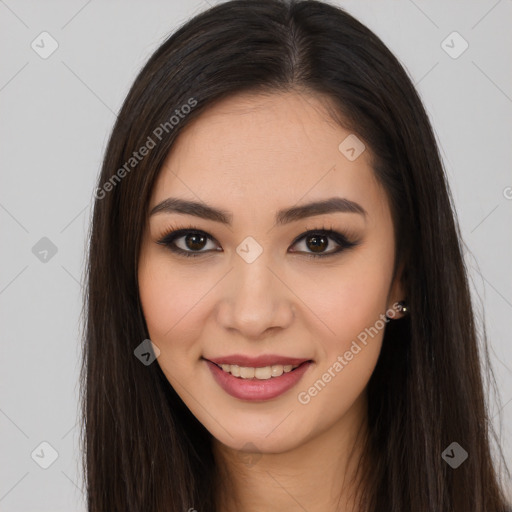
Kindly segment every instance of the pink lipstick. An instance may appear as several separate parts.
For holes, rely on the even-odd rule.
[[[238,399],[250,401],[263,401],[278,397],[297,384],[313,363],[311,359],[299,358],[293,358],[275,355],[263,355],[256,357],[251,357],[240,355],[229,355],[231,356],[218,357],[210,359],[204,359],[216,381],[225,392]],[[261,375],[265,374],[264,378],[252,377],[254,368]],[[244,378],[240,376],[240,368],[244,376],[251,375],[251,378]],[[273,376],[269,376],[271,367]]]

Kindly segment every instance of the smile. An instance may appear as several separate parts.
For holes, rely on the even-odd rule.
[[[217,363],[204,359],[214,379],[222,390],[233,397],[248,401],[263,401],[275,398],[296,386],[313,364],[311,360],[284,365],[280,364],[261,366],[243,366],[225,363]]]
[[[266,380],[279,377],[284,373],[290,372],[298,367],[300,365],[276,365],[260,367],[250,367],[226,364],[218,365],[225,372],[229,373],[235,377],[246,379],[250,379],[255,378],[261,380]]]

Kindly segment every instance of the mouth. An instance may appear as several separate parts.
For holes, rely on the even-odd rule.
[[[280,377],[285,373],[289,373],[294,371],[301,366],[312,361],[310,360],[306,360],[299,364],[277,364],[258,367],[246,366],[242,366],[235,364],[225,364],[227,363],[220,364],[210,361],[225,372],[230,374],[234,377],[242,379],[249,379],[266,380]]]
[[[247,363],[248,358],[244,358],[240,356],[232,356],[225,358],[212,360],[202,357],[217,384],[227,393],[236,398],[247,401],[264,401],[278,397],[298,384],[305,374],[309,374],[310,370],[314,365],[314,361],[310,359],[296,359],[273,356],[261,356],[256,359],[252,358],[252,365]],[[270,364],[273,360],[277,364]]]

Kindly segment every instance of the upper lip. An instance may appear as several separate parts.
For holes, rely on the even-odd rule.
[[[311,359],[306,358],[297,358],[271,354],[266,354],[255,357],[245,356],[247,355],[232,354],[234,355],[230,355],[212,358],[206,359],[218,365],[226,364],[235,365],[246,367],[262,367],[276,365],[299,365]]]

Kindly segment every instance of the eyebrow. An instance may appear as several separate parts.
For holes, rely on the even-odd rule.
[[[275,221],[277,225],[283,225],[312,216],[339,212],[348,213],[356,213],[366,217],[368,212],[359,204],[346,198],[336,197],[332,197],[327,199],[285,209],[279,210],[276,214]],[[231,226],[233,218],[233,216],[229,211],[209,206],[203,203],[193,201],[170,197],[161,202],[151,209],[150,216],[160,213],[178,213],[191,215],[210,220]]]

